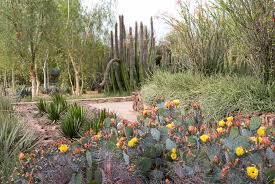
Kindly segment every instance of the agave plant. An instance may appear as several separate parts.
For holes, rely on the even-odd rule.
[[[38,109],[40,114],[43,114],[47,112],[47,103],[44,101],[46,100],[40,99],[38,103],[37,102],[36,106]]]
[[[101,127],[102,126],[104,121],[107,117],[107,113],[106,109],[102,109],[104,110],[100,110],[96,112],[92,118],[85,123],[84,128],[85,131],[89,131],[90,129],[94,129],[93,130],[96,134],[100,131]]]
[[[1,110],[7,110],[0,113],[0,183],[8,182],[12,171],[14,167],[17,163],[17,157],[19,152],[28,150],[34,146],[37,139],[32,132],[27,132],[23,124],[18,121],[11,113],[6,111],[11,109],[11,104],[6,100],[1,99],[0,102]]]
[[[86,120],[85,115],[85,111],[83,108],[76,105],[74,105],[70,107],[66,115],[65,116],[64,120],[62,120],[60,126],[62,134],[66,137],[71,138],[76,138],[80,137],[81,133],[81,128],[83,124],[84,124]]]

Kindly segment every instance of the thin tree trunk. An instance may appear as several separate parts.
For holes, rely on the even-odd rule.
[[[46,51],[46,56],[44,62],[43,72],[44,76],[44,90],[47,94],[48,90],[48,48]]]
[[[37,65],[35,62],[35,66],[36,80],[36,89],[35,92],[37,97],[39,95],[39,91],[40,83],[41,83],[37,75],[38,73]]]
[[[31,88],[32,93],[32,97],[33,99],[36,95],[36,75],[33,64],[30,64],[29,70],[30,74]]]
[[[74,70],[75,76],[75,88],[74,92],[75,90],[75,95],[78,96],[80,95],[80,74],[78,68],[80,67],[77,67],[75,62],[71,54],[69,53],[70,60],[72,64]]]
[[[70,69],[70,64],[69,61],[67,65],[67,70],[69,79],[71,86],[71,90],[73,96],[75,94],[74,87],[71,76]]]

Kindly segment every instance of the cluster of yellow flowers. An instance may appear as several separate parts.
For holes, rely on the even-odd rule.
[[[170,156],[172,160],[176,160],[177,158],[176,148],[173,148],[171,151],[171,155]]]
[[[139,141],[139,139],[135,137],[131,139],[128,143],[128,147],[132,148],[136,147],[136,146]]]
[[[224,129],[222,128],[226,127],[224,126],[231,127],[233,123],[233,119],[235,118],[232,117],[227,117],[226,120],[220,120],[218,123],[218,128],[215,130],[220,134],[224,132]]]
[[[177,100],[169,101],[165,102],[165,106],[167,109],[171,109],[175,107],[178,108],[180,104],[180,100],[176,99]]]

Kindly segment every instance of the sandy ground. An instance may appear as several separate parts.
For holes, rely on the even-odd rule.
[[[110,111],[115,113],[120,117],[124,119],[126,119],[130,121],[137,121],[137,119],[138,113],[133,110],[132,106],[133,102],[132,101],[128,101],[126,102],[115,102],[97,103],[87,103],[90,107],[100,109],[104,109],[104,108]]]
[[[45,114],[44,116],[43,116],[39,114],[37,107],[33,104],[23,104],[15,106],[15,109],[18,115],[19,119],[25,123],[27,129],[35,133],[39,138],[39,144],[47,144],[62,137],[60,133],[58,125],[56,125],[48,120]],[[124,119],[126,119],[130,121],[136,121],[138,113],[132,110],[132,101],[128,101],[126,102],[112,102],[100,103],[84,102],[80,102],[76,103],[86,108],[88,111],[92,111],[94,109],[104,109],[104,108],[110,111],[111,112],[115,112],[120,117]]]

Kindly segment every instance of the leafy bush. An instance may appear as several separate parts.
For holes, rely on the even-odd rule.
[[[44,101],[46,100],[40,99],[38,103],[36,105],[37,109],[38,107],[39,113],[43,114],[47,112],[47,103]]]
[[[61,121],[61,126],[60,126],[62,134],[66,137],[71,138],[76,138],[80,137],[81,133],[81,128],[83,124],[84,124],[86,120],[85,116],[85,112],[83,108],[76,105],[74,105],[70,107],[67,113],[64,118],[65,119]]]
[[[141,93],[146,103],[151,104],[155,96],[164,96],[168,99],[179,99],[184,102],[182,109],[188,109],[193,102],[197,102],[201,103],[205,115],[206,120],[214,119],[217,120],[224,117],[233,112],[238,112],[247,113],[256,111],[271,112],[275,109],[275,104],[274,92],[274,87],[269,87],[253,77],[239,77],[223,76],[219,75],[211,77],[203,77],[189,73],[180,73],[172,74],[165,72],[158,71],[153,76],[141,89]]]
[[[36,140],[35,136],[31,132],[27,132],[25,128],[22,123],[18,122],[16,118],[13,115],[11,111],[7,112],[8,111],[1,111],[0,114],[0,184],[5,182],[9,183],[11,174],[18,161],[17,159],[20,151],[26,151],[33,147]],[[11,110],[11,105],[7,99],[0,98],[1,110],[5,109],[6,110]]]

